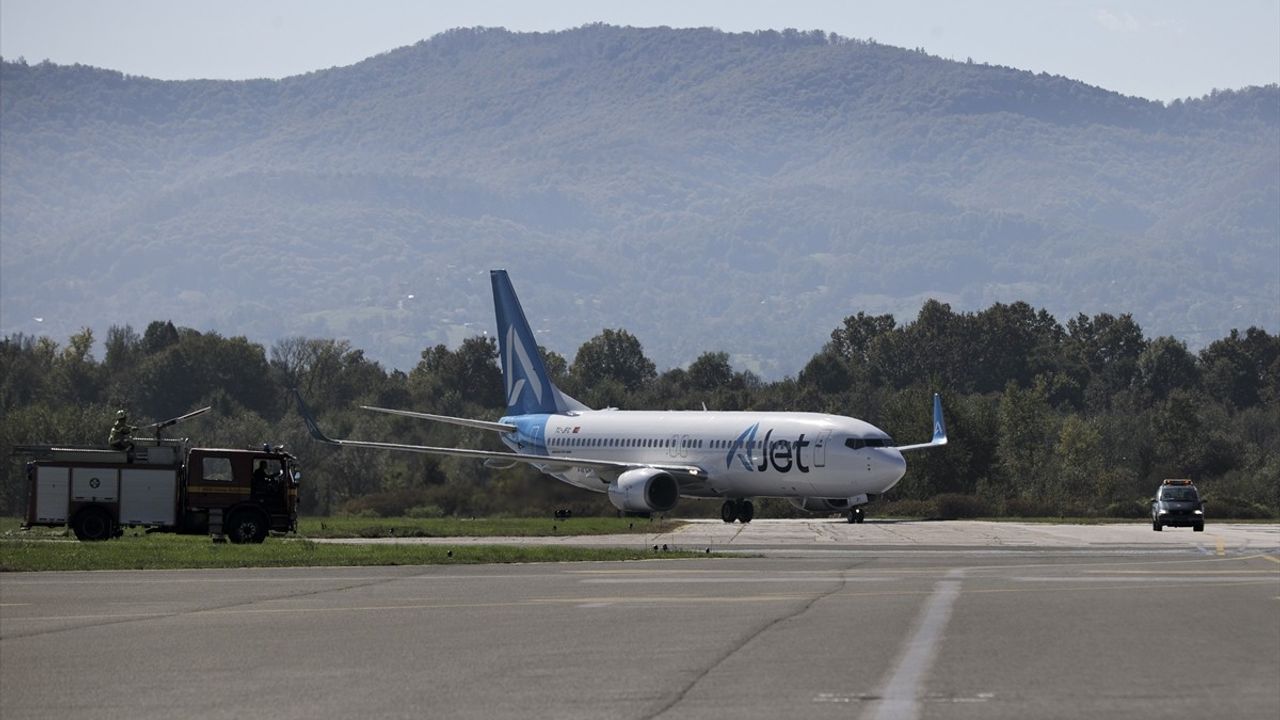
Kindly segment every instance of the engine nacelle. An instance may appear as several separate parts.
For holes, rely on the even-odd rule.
[[[669,511],[676,505],[679,495],[679,485],[670,474],[654,468],[639,468],[622,473],[617,480],[608,486],[608,496],[611,503],[617,508],[625,512],[648,513]]]
[[[789,502],[795,507],[810,512],[843,512],[867,503],[873,498],[865,494],[845,498],[821,498],[815,497],[789,498]]]

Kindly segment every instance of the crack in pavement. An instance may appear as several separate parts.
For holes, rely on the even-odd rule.
[[[640,720],[654,720],[678,706],[699,683],[724,663],[758,638],[779,624],[801,616],[807,612],[818,602],[842,591],[848,587],[850,580],[848,573],[868,563],[865,560],[846,568],[842,568],[838,586],[829,591],[815,595],[795,611],[785,614],[765,623],[747,634],[694,676],[671,700],[651,713],[642,716]],[[833,577],[832,581],[838,580]]]

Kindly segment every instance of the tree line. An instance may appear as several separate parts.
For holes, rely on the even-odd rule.
[[[1280,339],[1257,327],[1232,332],[1195,353],[1174,337],[1147,338],[1130,315],[1080,314],[1064,323],[1026,303],[996,304],[977,312],[959,312],[930,299],[914,320],[900,324],[892,315],[849,315],[796,376],[770,382],[733,366],[726,351],[705,351],[687,366],[658,371],[637,337],[624,329],[607,329],[581,345],[572,359],[543,349],[547,367],[562,390],[591,406],[632,409],[817,411],[862,417],[888,431],[899,445],[928,439],[930,395],[942,393],[951,442],[946,448],[911,456],[907,476],[884,499],[890,512],[930,515],[1044,515],[1140,517],[1156,485],[1169,476],[1195,479],[1216,517],[1275,517],[1280,503]],[[0,339],[0,507],[10,515],[23,511],[26,495],[23,461],[12,449],[21,444],[103,444],[116,409],[126,409],[135,424],[172,417],[207,404],[215,410],[172,429],[201,446],[238,447],[284,444],[304,462],[303,511],[310,514],[431,515],[542,514],[565,506],[582,515],[613,512],[604,496],[582,492],[522,466],[498,471],[471,460],[329,447],[310,442],[289,391],[297,387],[331,436],[504,450],[491,433],[363,411],[359,405],[405,408],[446,415],[497,419],[505,408],[496,342],[488,336],[469,337],[457,347],[429,346],[411,371],[388,370],[343,339],[287,337],[270,346],[155,320],[140,334],[129,325],[108,328],[101,361],[95,355],[98,339],[87,327],[62,344],[45,336],[13,335]],[[713,504],[684,501],[675,514],[713,514]],[[764,501],[762,513],[792,514],[784,502]]]

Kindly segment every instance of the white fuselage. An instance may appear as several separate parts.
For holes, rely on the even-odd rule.
[[[539,468],[568,483],[594,491],[606,492],[609,482],[589,468],[572,468],[554,463],[555,458],[593,459],[647,464],[696,466],[706,473],[705,487],[681,489],[681,494],[688,497],[803,497],[842,498],[886,492],[905,474],[905,461],[886,433],[867,423],[850,417],[810,413],[772,412],[640,411],[599,410],[562,414],[512,416],[501,420],[518,426],[518,430],[501,436],[505,444],[522,455],[548,455],[548,462]]]

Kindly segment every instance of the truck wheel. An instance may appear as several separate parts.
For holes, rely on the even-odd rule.
[[[77,514],[72,524],[72,528],[77,538],[81,541],[105,541],[114,536],[114,524],[109,514],[103,509],[99,507],[90,507],[82,510]]]
[[[234,512],[224,526],[224,532],[232,543],[240,544],[247,543],[263,543],[268,533],[268,527],[266,519],[261,513],[255,510],[242,510]]]

